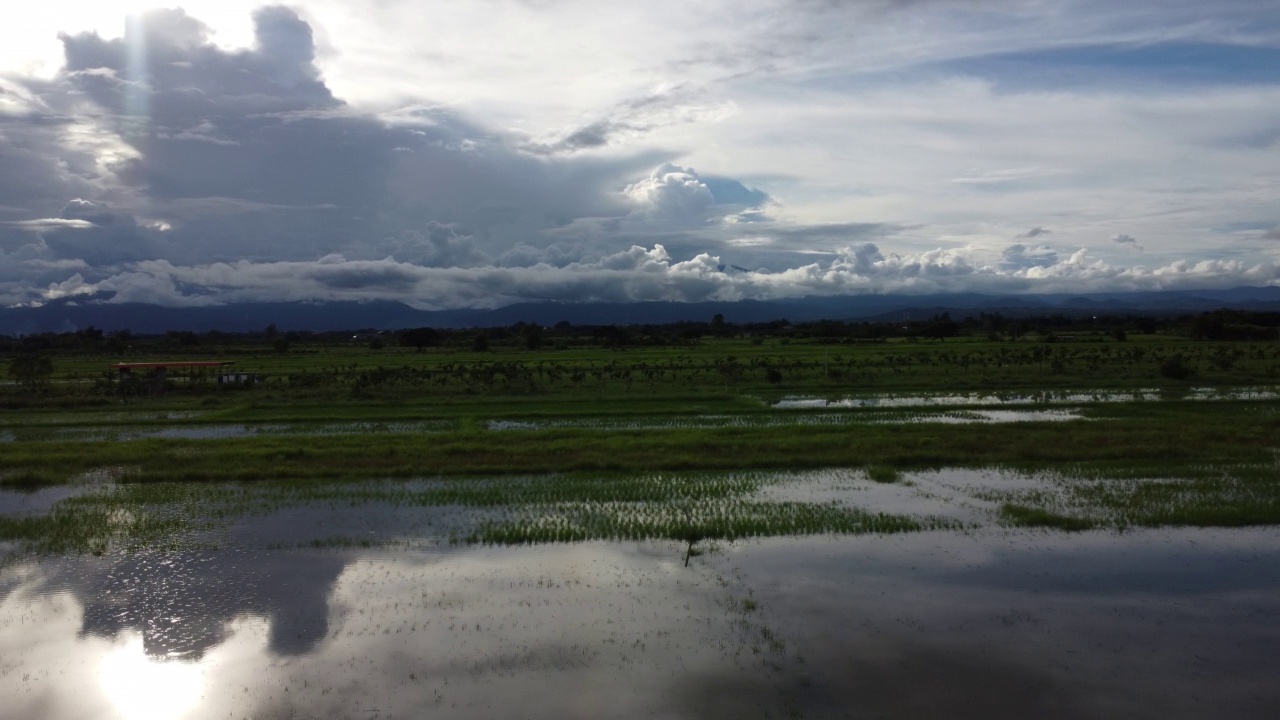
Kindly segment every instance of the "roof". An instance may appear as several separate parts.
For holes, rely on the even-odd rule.
[[[188,361],[184,362],[153,362],[131,363],[118,363],[111,366],[112,369],[121,370],[167,368],[217,367],[221,367],[234,364],[234,361]]]

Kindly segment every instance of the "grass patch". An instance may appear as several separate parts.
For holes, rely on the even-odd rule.
[[[869,479],[875,482],[888,484],[897,482],[900,478],[900,474],[894,467],[886,465],[875,465],[868,467],[866,473]]]
[[[1092,529],[1098,525],[1092,521],[1054,513],[1047,510],[1010,503],[1004,503],[1001,508],[1001,516],[1010,524],[1021,527],[1037,527],[1052,528],[1067,531],[1080,531]]]
[[[0,489],[22,492],[35,492],[45,488],[65,484],[64,478],[51,473],[29,470],[8,475],[0,476]]]

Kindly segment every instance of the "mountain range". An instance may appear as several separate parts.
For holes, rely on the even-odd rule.
[[[108,332],[127,329],[136,334],[160,333],[172,330],[242,332],[260,331],[272,324],[282,331],[387,330],[424,326],[450,328],[507,326],[522,321],[549,326],[564,320],[574,325],[635,325],[708,320],[720,313],[730,323],[831,320],[884,321],[926,319],[945,312],[957,318],[982,313],[1019,317],[1042,315],[1128,314],[1162,316],[1208,311],[1223,308],[1280,312],[1280,287],[1265,286],[1214,290],[1017,295],[951,294],[929,295],[865,295],[734,302],[520,303],[493,309],[422,310],[394,301],[346,302],[271,302],[184,308],[111,302],[109,297],[59,299],[37,307],[24,306],[0,308],[0,335],[14,335],[73,331],[91,326]]]

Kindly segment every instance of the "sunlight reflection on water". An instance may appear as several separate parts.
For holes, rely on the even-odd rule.
[[[587,543],[524,547],[473,547],[424,551],[227,549],[34,559],[0,569],[0,691],[13,718],[410,717],[484,718],[530,712],[545,717],[840,717],[850,712],[880,716],[1169,717],[1181,708],[1196,716],[1264,717],[1280,698],[1273,681],[1280,664],[1272,650],[1280,636],[1280,536],[1261,529],[1051,533],[1036,531],[927,532],[888,536],[776,538],[721,545],[685,569],[677,543]],[[953,483],[1003,484],[999,476],[980,473]],[[857,479],[832,475],[833,491]]]

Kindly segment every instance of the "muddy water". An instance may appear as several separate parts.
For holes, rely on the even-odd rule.
[[[245,533],[223,549],[41,559],[0,569],[0,717],[70,718],[725,717],[987,717],[1272,718],[1280,703],[1280,534],[1273,529],[1068,533],[992,530],[766,540],[723,545],[683,566],[682,547],[667,543],[602,543],[500,548],[270,550]]]

